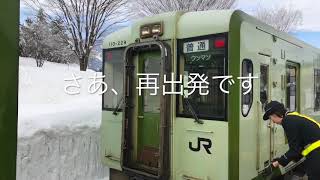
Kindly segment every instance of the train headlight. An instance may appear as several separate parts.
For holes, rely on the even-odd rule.
[[[162,33],[162,29],[160,28],[162,28],[161,24],[155,24],[154,26],[153,24],[152,30],[152,34],[161,34]]]
[[[141,27],[141,32],[140,33],[141,37],[149,37],[151,34],[150,27],[148,26],[144,26],[146,27]]]
[[[156,23],[144,25],[140,27],[140,37],[143,38],[147,38],[151,37],[155,35],[161,36],[163,33],[163,23],[161,22],[157,23]]]

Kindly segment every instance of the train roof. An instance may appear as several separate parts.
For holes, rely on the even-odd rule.
[[[296,45],[300,47],[309,48],[318,53],[320,53],[320,49],[314,47],[292,36],[287,33],[279,31],[268,25],[247,14],[240,10],[210,10],[206,11],[186,12],[180,11],[164,13],[149,17],[145,17],[133,23],[128,27],[126,27],[108,35],[104,40],[103,47],[105,49],[124,46],[134,42],[139,37],[140,33],[140,26],[146,24],[153,23],[161,21],[164,23],[164,34],[161,38],[162,40],[173,39],[181,39],[214,34],[229,32],[230,24],[236,21],[245,21],[256,25],[260,29],[268,33],[276,36],[284,40]],[[119,40],[127,42],[125,44],[121,43],[118,45],[114,45],[111,47],[109,43],[119,41]]]

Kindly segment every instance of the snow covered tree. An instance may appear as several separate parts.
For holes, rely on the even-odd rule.
[[[20,56],[27,57],[32,57],[32,51],[33,46],[30,44],[33,43],[33,39],[32,38],[33,34],[32,29],[33,24],[33,20],[29,18],[27,18],[25,22],[25,24],[20,25],[20,39],[19,43],[20,49]]]
[[[47,18],[42,9],[40,9],[37,14],[35,19],[28,18],[25,23],[20,26],[20,55],[22,56],[35,58],[38,67],[42,67],[45,60],[50,61],[61,63],[67,63],[73,59],[74,59],[74,54],[72,50],[68,48],[68,44],[65,40],[65,36],[67,36],[64,31],[62,31],[60,27],[56,27],[61,25],[58,20],[52,21],[48,21]]]
[[[52,49],[51,53],[54,58],[53,60],[54,62],[63,63],[71,63],[75,62],[76,58],[75,54],[72,50],[70,46],[69,41],[72,39],[69,39],[66,31],[61,20],[57,19],[54,20],[50,22],[51,37],[50,44],[49,44]]]
[[[72,40],[67,39],[64,41],[68,42],[78,59],[80,64],[80,70],[85,71],[87,67],[90,54],[95,43],[104,33],[115,25],[123,22],[126,18],[123,13],[127,0],[50,0],[46,1],[38,0],[29,0],[28,2],[24,1],[35,10],[41,8],[45,9],[46,15],[51,19],[57,19],[61,20],[65,29],[68,34],[68,38]]]
[[[21,27],[20,36],[20,45],[21,45],[23,50],[22,50],[27,56],[32,57],[36,59],[37,67],[42,67],[43,65],[43,61],[44,61],[49,50],[49,48],[46,42],[48,37],[50,33],[50,30],[48,29],[48,25],[46,21],[44,16],[43,9],[39,10],[35,20],[27,19],[26,21],[26,25],[22,25]]]

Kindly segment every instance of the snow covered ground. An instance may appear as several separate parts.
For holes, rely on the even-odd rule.
[[[101,165],[99,154],[100,141],[99,130],[101,118],[101,96],[97,94],[89,94],[88,89],[89,85],[92,81],[91,77],[95,75],[94,71],[81,72],[77,65],[67,65],[45,62],[43,68],[38,68],[34,59],[28,58],[20,58],[19,73],[19,112],[18,135],[17,174],[17,179],[20,180],[81,180],[107,179],[109,169]],[[82,78],[78,80],[82,88],[70,88],[71,92],[80,90],[80,94],[72,95],[65,93],[64,87],[75,82],[63,80],[72,78],[72,74]]]

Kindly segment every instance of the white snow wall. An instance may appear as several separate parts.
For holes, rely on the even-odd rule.
[[[19,96],[18,137],[17,168],[17,180],[92,180],[101,179],[108,176],[109,170],[101,164],[100,153],[100,137],[99,129],[101,122],[102,99],[101,95],[88,93],[88,88],[95,73],[91,70],[83,71],[79,71],[79,65],[66,65],[49,62],[45,62],[42,68],[36,67],[35,59],[29,58],[20,58],[19,65]],[[79,82],[81,86],[79,95],[70,95],[64,92],[65,86],[73,82],[65,82],[64,79],[72,77],[72,73],[81,78]]]
[[[101,164],[100,153],[100,145],[99,129],[89,127],[85,127],[81,129],[71,131],[67,129],[61,133],[63,131],[59,131],[59,134],[55,131],[46,130],[40,131],[29,137],[19,138],[18,142],[17,165],[17,180],[88,180],[101,179],[108,176],[109,170]]]

